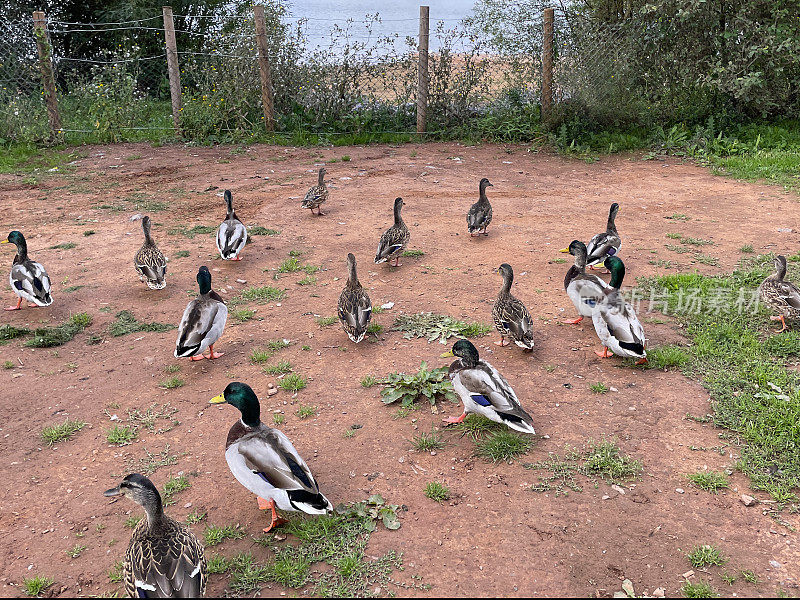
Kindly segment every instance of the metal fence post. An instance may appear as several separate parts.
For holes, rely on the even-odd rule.
[[[268,132],[272,132],[275,128],[274,105],[273,90],[270,65],[269,60],[269,50],[267,40],[265,20],[265,12],[263,4],[256,4],[253,6],[255,25],[261,87],[262,104],[264,113],[265,127]]]
[[[429,39],[429,6],[420,6],[419,31],[418,60],[419,60],[418,71],[417,110],[417,133],[424,133],[426,129],[426,123],[428,96],[428,61]]]
[[[165,40],[172,109],[174,129],[176,134],[180,136],[180,131],[181,89],[180,74],[174,25],[174,21],[172,8],[168,6],[162,7],[163,13]]]
[[[547,122],[550,118],[552,113],[553,95],[554,37],[554,8],[546,8],[544,12],[543,35],[542,74],[541,109],[541,115],[542,121]]]
[[[52,48],[47,34],[45,13],[40,11],[33,12],[34,32],[37,45],[42,82],[51,132],[51,141],[59,138],[62,133],[62,123],[58,107],[55,80],[52,61]]]

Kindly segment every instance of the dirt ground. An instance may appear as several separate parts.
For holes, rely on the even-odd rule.
[[[716,495],[695,489],[684,476],[699,469],[727,469],[736,463],[735,447],[718,453],[720,429],[685,418],[710,412],[709,396],[700,384],[676,373],[622,368],[619,359],[602,361],[591,351],[599,346],[590,321],[575,327],[559,323],[575,312],[562,287],[567,265],[557,250],[604,229],[609,204],[617,200],[627,287],[639,276],[672,272],[662,260],[707,274],[732,270],[745,243],[759,251],[795,252],[798,241],[798,198],[779,189],[716,177],[695,164],[619,156],[592,163],[529,152],[522,146],[439,144],[337,148],[230,147],[198,148],[131,145],[85,147],[69,172],[49,174],[34,185],[20,176],[0,176],[0,230],[20,229],[27,237],[30,254],[49,270],[55,302],[49,307],[2,314],[3,323],[29,327],[60,322],[83,310],[95,319],[90,328],[58,349],[29,349],[16,340],[0,347],[0,359],[17,365],[1,372],[0,434],[3,462],[0,565],[0,595],[21,595],[21,579],[38,573],[56,579],[49,594],[69,596],[114,593],[106,573],[123,555],[131,533],[123,521],[141,511],[129,501],[111,503],[101,494],[127,472],[129,462],[169,446],[180,460],[150,475],[157,486],[179,472],[196,474],[168,512],[181,520],[197,507],[208,512],[207,524],[241,523],[255,536],[266,522],[252,495],[235,481],[224,460],[225,435],[239,414],[231,406],[209,407],[208,400],[233,380],[248,382],[261,398],[263,420],[278,409],[287,416],[282,428],[306,459],[333,504],[361,500],[374,491],[407,508],[398,532],[379,528],[370,541],[370,556],[392,549],[403,552],[405,570],[394,575],[399,582],[433,584],[432,590],[388,588],[377,592],[430,596],[609,596],[630,578],[638,595],[663,587],[668,595],[680,595],[692,546],[714,543],[730,560],[726,568],[692,575],[730,596],[774,595],[779,588],[797,596],[800,573],[795,534],[739,497],[750,492],[745,477],[734,473],[732,489]],[[409,438],[440,425],[442,416],[460,414],[460,406],[444,402],[439,416],[424,407],[403,419],[379,400],[379,387],[361,388],[362,376],[417,371],[421,360],[445,366],[444,345],[405,338],[389,329],[396,314],[432,311],[486,324],[501,281],[493,269],[507,261],[516,271],[513,292],[527,304],[536,322],[535,352],[493,346],[496,333],[476,340],[481,354],[503,372],[536,422],[537,442],[528,457],[497,465],[473,457],[471,439],[445,431],[448,447],[433,454],[413,452]],[[173,359],[176,331],[110,337],[108,327],[118,310],[129,309],[141,321],[177,324],[189,298],[196,293],[195,274],[202,263],[212,268],[213,287],[230,299],[247,286],[271,284],[288,290],[281,303],[252,304],[257,318],[241,324],[231,318],[217,348],[226,355],[215,362]],[[521,466],[602,436],[616,436],[622,451],[643,462],[644,475],[620,492],[603,483],[564,496],[530,491],[538,473]],[[375,305],[394,301],[394,307],[374,318],[386,328],[376,343],[351,344],[339,326],[319,327],[314,316],[332,316],[345,278],[347,252],[356,254],[360,278]],[[238,262],[222,262],[217,255],[213,234],[182,236],[175,228],[218,224],[225,214],[221,191],[231,188],[238,216],[247,224],[279,229],[280,235],[255,237]],[[137,278],[131,261],[142,240],[136,201],[168,202],[169,209],[152,213],[154,237],[170,261],[166,290],[150,292]],[[134,444],[116,448],[105,441],[111,415],[169,402],[181,424],[164,433],[142,431]],[[310,380],[295,399],[286,391],[267,397],[269,377],[249,361],[250,350],[276,337],[293,342],[279,354]],[[412,248],[426,252],[395,269],[372,262],[379,236],[390,223],[394,197],[403,196]],[[464,216],[484,175],[490,179],[494,218],[487,238],[469,239]],[[298,206],[325,162],[332,191],[321,218]],[[701,264],[666,248],[668,232],[714,241],[701,250],[719,264]],[[291,249],[302,251],[302,262],[322,266],[317,285],[298,286],[303,272],[272,277]],[[69,417],[91,424],[68,441],[49,448],[40,441],[40,429]],[[650,346],[682,339],[675,325],[652,322],[642,314]],[[435,479],[450,487],[454,499],[441,505],[423,497],[424,484]],[[245,539],[214,548],[228,555],[248,549],[265,562],[271,552]],[[723,584],[720,572],[752,569],[761,583]],[[184,387],[162,390],[166,366],[178,363]],[[299,403],[316,405],[317,416],[301,421],[295,414]],[[210,578],[209,596],[225,593],[227,576]],[[596,381],[616,388],[603,396],[588,389]],[[64,553],[78,542],[88,547],[74,560]],[[295,594],[271,585],[261,595]],[[363,425],[351,439],[342,434],[354,423]],[[100,345],[86,345],[92,333],[106,338]],[[74,249],[48,249],[65,241],[78,244]],[[10,265],[13,251],[4,245],[3,264]],[[17,299],[4,287],[3,306]],[[800,527],[798,515],[783,515],[792,526]],[[666,219],[677,212],[689,220]]]

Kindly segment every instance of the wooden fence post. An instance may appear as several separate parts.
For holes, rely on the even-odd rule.
[[[264,6],[261,4],[254,4],[253,9],[254,13],[260,77],[261,85],[262,104],[264,115],[265,127],[268,132],[272,132],[275,128],[274,107],[273,90],[270,65],[269,60],[269,49],[267,41]]]
[[[541,115],[542,121],[547,122],[550,118],[552,113],[553,95],[554,39],[554,8],[546,8],[544,12],[543,35],[542,74],[541,109]]]
[[[166,52],[173,118],[173,122],[176,135],[180,135],[180,115],[182,99],[181,92],[180,71],[179,66],[172,8],[168,6],[162,7],[163,13]]]
[[[56,88],[52,60],[52,48],[47,34],[45,13],[40,11],[33,12],[34,30],[38,51],[41,76],[51,132],[51,141],[62,136],[62,124],[57,101]]]
[[[418,71],[417,110],[417,133],[424,133],[426,129],[426,123],[428,96],[428,62],[429,40],[429,6],[420,6],[419,31],[418,60],[419,60]]]

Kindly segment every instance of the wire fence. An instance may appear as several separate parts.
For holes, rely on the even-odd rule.
[[[383,20],[376,14],[360,20],[332,20],[295,16],[284,10],[266,14],[267,47],[277,135],[416,132],[419,18]],[[155,15],[133,21],[96,23],[49,21],[46,26],[62,124],[57,136],[75,142],[135,140],[174,135],[163,17]],[[426,132],[435,135],[514,115],[519,131],[538,118],[542,78],[542,34],[530,36],[525,45],[507,49],[484,39],[465,20],[433,20],[431,24]],[[260,68],[253,14],[233,15],[174,15],[174,25],[180,74],[180,134],[186,138],[206,141],[262,137],[266,131],[261,91]],[[26,141],[52,139],[32,18],[15,21],[0,20],[0,138]],[[623,37],[610,29],[598,30],[560,10],[556,16],[555,100],[564,103],[592,93],[600,103],[623,78]],[[531,20],[530,30],[542,32],[540,14]]]

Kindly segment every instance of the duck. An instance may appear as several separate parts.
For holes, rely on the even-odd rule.
[[[222,259],[237,261],[241,260],[240,253],[244,248],[247,243],[248,236],[247,229],[237,216],[233,208],[232,194],[230,190],[225,190],[224,195],[224,199],[226,203],[227,211],[226,219],[222,222],[217,231],[216,240],[216,245]]]
[[[165,279],[167,268],[167,260],[163,253],[160,251],[151,236],[151,221],[149,216],[144,216],[141,221],[142,228],[144,235],[144,243],[134,257],[134,264],[141,281],[146,283],[149,289],[156,290],[164,289],[166,285]]]
[[[352,253],[348,253],[347,260],[349,275],[347,282],[339,297],[338,306],[338,314],[344,330],[352,342],[359,343],[364,338],[372,315],[372,307],[370,299],[366,291],[359,282],[356,271],[356,259]]]
[[[258,398],[250,386],[240,382],[232,382],[227,385],[222,394],[210,399],[211,404],[228,403],[240,410],[242,416],[230,429],[227,436],[225,456],[230,470],[239,483],[257,496],[259,510],[271,510],[271,523],[263,531],[267,533],[286,521],[277,514],[276,509],[316,515],[328,514],[333,508],[331,502],[319,491],[319,487],[308,466],[284,433],[266,425],[260,419],[260,406]]]
[[[313,209],[317,208],[317,214],[321,216],[325,215],[321,211],[320,205],[328,199],[329,193],[328,189],[324,182],[324,176],[327,172],[325,168],[323,167],[319,169],[318,176],[318,183],[307,192],[301,204],[301,207],[311,209],[311,213],[314,214]]]
[[[18,297],[17,304],[4,308],[8,311],[21,309],[22,300],[26,300],[29,307],[44,307],[52,304],[51,287],[50,279],[45,269],[41,264],[30,259],[27,252],[27,245],[24,235],[20,232],[15,230],[10,232],[6,239],[1,242],[2,244],[11,243],[15,245],[17,250],[9,276],[9,281],[12,289]]]
[[[762,301],[779,314],[771,317],[772,321],[781,321],[782,327],[778,332],[782,332],[789,328],[786,322],[787,318],[793,326],[800,323],[800,289],[793,283],[784,281],[787,270],[787,262],[785,256],[777,255],[774,260],[776,272],[765,279],[760,285],[758,291]]]
[[[161,496],[151,480],[137,472],[125,476],[118,487],[104,491],[106,497],[125,496],[142,506],[147,516],[135,526],[123,563],[123,578],[127,596],[133,598],[197,598],[205,595],[207,580],[207,564],[203,545],[188,527],[164,513]]]
[[[228,310],[224,301],[216,292],[211,289],[211,274],[206,266],[201,266],[196,277],[199,287],[200,295],[188,303],[178,329],[178,337],[174,354],[175,358],[188,357],[194,362],[204,358],[213,359],[221,357],[224,353],[214,352],[214,345],[222,335],[227,319]],[[209,356],[204,356],[205,349],[209,349]]]
[[[511,337],[516,345],[530,351],[534,348],[533,333],[533,322],[530,314],[524,304],[509,292],[513,281],[513,268],[505,262],[497,269],[503,279],[503,285],[492,308],[492,315],[495,326],[501,337],[500,341],[493,342],[499,346],[506,346],[510,344],[504,338]]]
[[[410,233],[401,216],[401,210],[404,205],[403,198],[397,197],[394,203],[394,224],[381,235],[375,259],[375,265],[389,261],[389,265],[397,267],[402,265],[399,261],[400,256],[407,246],[410,239]]]
[[[461,423],[469,413],[480,414],[495,422],[504,424],[511,429],[525,434],[535,434],[532,417],[523,409],[515,393],[503,375],[487,361],[480,359],[477,348],[465,338],[457,341],[449,352],[443,353],[441,357],[458,357],[449,367],[448,374],[455,390],[463,402],[464,408],[462,415],[443,419],[445,423]]]
[[[592,314],[592,318],[595,330],[604,347],[602,351],[597,350],[596,354],[602,358],[608,358],[615,354],[619,356],[638,359],[637,364],[647,364],[646,353],[646,340],[644,330],[632,306],[624,300],[620,292],[620,288],[624,279],[625,269],[623,262],[619,257],[611,256],[604,261],[604,265],[611,274],[611,280],[608,288],[603,290],[603,296]]]
[[[598,304],[602,299],[604,291],[609,288],[609,284],[596,275],[586,273],[585,269],[587,258],[587,249],[584,243],[574,239],[567,248],[561,250],[562,253],[569,253],[575,257],[574,265],[567,271],[564,282],[566,293],[572,301],[579,315],[576,319],[562,321],[566,324],[579,324],[586,317],[591,317]]]
[[[587,265],[593,270],[595,265],[602,263],[606,257],[616,255],[621,246],[621,239],[617,231],[615,223],[615,219],[619,210],[619,204],[615,202],[610,207],[606,231],[593,236],[587,245]]]
[[[486,188],[494,185],[489,182],[488,178],[482,178],[479,184],[479,200],[471,206],[467,214],[467,218],[468,230],[471,237],[482,234],[488,236],[486,229],[492,220],[492,207],[486,195]],[[479,229],[483,229],[482,233]]]

